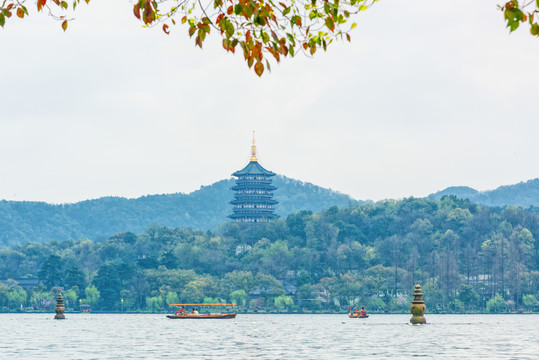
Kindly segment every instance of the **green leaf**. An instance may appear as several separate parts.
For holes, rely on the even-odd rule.
[[[227,37],[231,37],[234,33],[235,29],[233,24],[229,21],[227,21],[226,24],[226,33]]]
[[[289,52],[292,58],[293,56],[294,58],[295,53],[294,52],[294,47],[291,45],[289,45]]]
[[[327,19],[326,17],[325,23],[326,27],[330,30],[333,31],[335,27],[334,22],[332,18],[328,17]]]
[[[234,8],[234,12],[236,15],[240,15],[242,12],[242,8],[243,8],[241,4],[236,4]]]
[[[362,4],[359,8],[359,11],[364,11],[368,9],[367,6],[363,5]]]
[[[4,15],[0,13],[0,26],[2,26],[3,27],[5,23],[5,19]]]
[[[356,28],[357,24],[355,23],[354,22],[351,26],[351,30],[352,29]]]
[[[264,66],[262,62],[258,61],[257,61],[254,67],[254,69],[257,75],[260,77],[264,71]]]
[[[289,40],[291,44],[295,45],[295,40],[292,34],[288,33],[286,33],[287,37]]]
[[[62,24],[62,26],[61,24],[63,30],[66,31],[68,25],[67,20],[64,20]]]
[[[288,14],[289,12],[290,14],[291,8],[292,7],[287,7],[289,8],[285,8],[282,12],[283,16]]]

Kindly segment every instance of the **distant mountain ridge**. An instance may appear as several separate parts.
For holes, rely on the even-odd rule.
[[[507,185],[501,186],[493,190],[483,191],[478,191],[472,188],[465,186],[459,186],[449,187],[441,191],[432,194],[427,197],[439,200],[443,195],[453,195],[459,198],[468,199],[473,202],[482,205],[494,207],[501,207],[511,205],[526,207],[532,206],[539,207],[539,178],[538,178],[512,185]]]
[[[69,204],[54,205],[42,202],[0,200],[0,248],[4,246],[13,246],[29,242],[37,243],[58,240],[86,238],[96,241],[105,240],[115,233],[127,231],[139,233],[152,223],[170,227],[182,227],[207,230],[213,230],[220,224],[229,220],[227,216],[232,213],[232,207],[228,202],[234,197],[230,188],[234,183],[234,179],[226,179],[207,186],[188,194],[181,193],[143,196],[135,199],[130,199],[119,197],[106,197]],[[362,203],[345,194],[279,175],[274,178],[274,183],[278,189],[274,194],[279,203],[276,213],[283,217],[301,210],[321,211],[333,206],[348,206]],[[427,196],[437,200],[446,195],[453,195],[485,206],[502,207],[508,205],[527,207],[533,206],[535,212],[539,212],[539,178],[516,184],[501,186],[494,190],[480,192],[472,188],[464,186],[451,187]]]
[[[225,179],[188,194],[181,193],[145,196],[134,199],[115,197],[106,197],[69,204],[54,205],[42,202],[0,200],[0,246],[11,246],[31,242],[87,238],[97,241],[104,240],[115,233],[129,231],[136,233],[142,232],[147,226],[155,223],[170,227],[187,227],[206,230],[213,230],[220,224],[229,220],[226,216],[232,213],[232,207],[227,203],[234,197],[230,188],[234,183],[234,179]],[[291,213],[303,210],[320,211],[335,205],[342,206],[360,203],[347,195],[311,184],[278,175],[273,182],[278,189],[275,193],[275,198],[280,202],[275,213],[284,217]]]

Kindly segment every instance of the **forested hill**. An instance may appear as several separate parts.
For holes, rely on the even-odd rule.
[[[438,201],[412,198],[342,207],[333,206],[319,213],[301,211],[260,226],[242,226],[229,222],[213,232],[155,225],[147,227],[141,234],[119,233],[102,242],[81,239],[24,245],[0,250],[0,311],[20,311],[21,306],[32,311],[54,311],[55,291],[62,291],[66,308],[76,310],[80,304],[91,304],[92,310],[113,311],[123,309],[159,312],[170,310],[167,303],[231,302],[239,304],[241,312],[245,309],[271,311],[275,309],[326,311],[345,313],[350,305],[365,306],[371,311],[408,311],[415,283],[420,281],[429,312],[506,312],[539,311],[539,215],[518,207],[487,208],[453,197],[445,197]],[[41,286],[23,289],[24,283],[41,279]]]
[[[445,195],[453,195],[462,199],[468,199],[475,203],[488,206],[501,207],[508,205],[513,205],[525,207],[531,207],[529,206],[539,207],[539,177],[525,182],[521,182],[517,184],[501,186],[493,190],[481,192],[469,187],[464,186],[454,187],[450,187],[436,193],[429,195],[430,198],[436,199],[440,199]]]
[[[0,201],[0,246],[11,246],[28,242],[46,242],[52,240],[60,240],[86,238],[96,241],[106,240],[114,233],[128,231],[138,233],[151,224],[159,224],[164,226],[211,230],[227,220],[227,216],[233,211],[228,203],[233,197],[233,193],[230,189],[235,180],[230,179],[220,181],[188,194],[149,195],[134,199],[129,199],[118,197],[107,197],[70,204],[55,205],[39,202]],[[281,176],[275,176],[274,183],[279,189],[274,193],[279,203],[277,213],[282,216],[302,210],[317,212],[335,205],[344,206],[358,203],[347,195],[307,183]]]

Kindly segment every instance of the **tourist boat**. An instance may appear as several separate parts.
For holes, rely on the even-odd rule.
[[[352,311],[352,307],[351,307],[349,312],[348,315],[349,318],[367,318],[370,316],[362,309],[363,313],[357,309],[354,311]]]
[[[210,312],[205,314],[195,313],[191,313],[186,311],[182,312],[179,310],[173,315],[167,315],[166,317],[170,319],[228,319],[236,317],[237,313],[234,312],[232,313]],[[213,306],[234,306],[237,304],[209,304],[206,303],[202,304],[169,304],[169,306],[183,306],[181,307],[190,306],[206,306],[204,307]]]
[[[357,312],[352,313],[348,313],[348,317],[351,318],[368,318],[369,316],[369,315],[365,313],[360,315],[359,312]]]

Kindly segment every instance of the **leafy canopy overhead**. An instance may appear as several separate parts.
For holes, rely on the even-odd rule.
[[[187,25],[189,36],[194,37],[196,46],[202,47],[206,38],[212,31],[222,36],[222,46],[228,52],[242,51],[248,66],[260,77],[266,69],[270,70],[269,58],[279,62],[282,57],[293,56],[300,51],[313,56],[320,47],[324,50],[335,40],[345,38],[350,41],[350,31],[356,27],[356,23],[350,21],[352,16],[369,8],[378,0],[192,0],[137,0],[133,7],[134,16],[146,26],[151,27],[159,25],[166,34],[170,33],[171,26],[181,23]],[[4,26],[6,20],[14,13],[20,18],[28,16],[29,12],[25,4],[29,2],[35,3],[38,11],[46,11],[54,18],[60,21],[64,32],[68,25],[67,11],[70,6],[66,0],[0,0],[0,26]],[[510,31],[516,30],[521,22],[529,22],[531,35],[539,36],[539,26],[533,15],[539,12],[539,0],[529,0],[520,6],[517,0],[513,0],[500,7]],[[73,11],[82,0],[69,0]],[[91,0],[84,0],[87,4]]]

